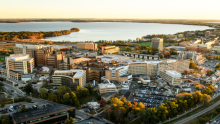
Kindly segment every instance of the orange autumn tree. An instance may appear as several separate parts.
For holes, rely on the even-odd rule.
[[[122,100],[124,103],[126,101],[126,97],[123,97]]]

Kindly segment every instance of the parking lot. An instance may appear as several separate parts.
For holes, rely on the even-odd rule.
[[[132,94],[132,97],[128,100],[132,102],[132,103],[135,102],[139,102],[137,103],[142,102],[144,104],[146,109],[152,107],[157,107],[166,100],[170,100],[171,101],[175,99],[176,97],[176,95],[167,95],[163,93],[166,91],[167,91],[167,89],[161,88],[159,88],[155,86],[140,85],[140,86],[136,87],[138,88],[139,87],[138,92]]]
[[[201,66],[205,68],[205,70],[212,69],[210,70],[214,69],[214,68],[219,61],[217,60],[210,60],[205,62],[201,65]]]

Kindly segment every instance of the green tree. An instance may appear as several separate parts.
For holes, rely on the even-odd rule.
[[[220,112],[220,107],[217,107],[216,110],[218,112]]]
[[[92,94],[94,93],[94,88],[90,83],[88,86],[89,93]]]
[[[0,91],[4,85],[1,81],[0,84]]]
[[[47,80],[44,79],[43,82],[43,86],[44,88],[48,88],[49,85]]]
[[[10,120],[9,116],[5,115],[1,115],[0,118],[0,123],[3,124],[10,124]]]
[[[57,102],[58,98],[55,92],[52,92],[48,94],[48,98],[46,98],[50,101]]]
[[[70,89],[68,87],[64,86],[59,86],[57,92],[58,99],[61,100],[62,99],[64,94],[69,93],[70,93]]]
[[[113,110],[112,112],[111,110],[110,117],[111,122],[112,121],[116,119],[115,110]]]
[[[216,72],[210,70],[209,68],[207,71],[207,76],[210,76]]]
[[[48,94],[47,90],[44,88],[40,88],[40,94],[41,98],[46,99]]]
[[[26,92],[26,93],[30,94],[29,93],[33,91],[32,83],[27,83],[29,84],[25,85],[24,89]]]
[[[78,98],[87,97],[89,94],[89,92],[87,88],[83,87],[79,88],[79,86],[77,86],[76,91],[76,95]]]

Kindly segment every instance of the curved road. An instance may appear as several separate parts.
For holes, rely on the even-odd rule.
[[[198,117],[199,116],[211,110],[216,107],[220,104],[220,101],[217,102],[211,106],[210,106],[207,108],[201,111],[200,112],[190,116],[182,120],[176,122],[173,124],[182,124],[186,123],[191,120]]]

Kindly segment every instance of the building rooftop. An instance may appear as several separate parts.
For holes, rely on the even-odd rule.
[[[44,66],[43,68],[42,66],[42,72],[49,72],[50,69],[49,68]]]
[[[73,69],[69,70],[57,70],[53,73],[74,73],[76,74],[72,77],[77,78],[78,78],[82,77],[85,72],[85,70],[77,69]]]
[[[150,80],[150,76],[145,75],[141,75],[140,78],[142,78],[144,80]]]
[[[25,54],[27,55],[21,54],[11,54],[9,58],[10,60],[19,61],[28,61],[32,59],[33,58],[29,58],[29,55]]]
[[[105,83],[107,84],[102,83],[97,85],[101,88],[114,87],[116,87],[116,85],[112,83]]]
[[[65,48],[69,48],[69,46],[56,45],[44,45],[44,47],[52,47],[50,46],[54,47],[55,50],[59,50]]]
[[[25,47],[29,49],[40,49],[44,46],[41,45],[37,45],[25,44],[15,44],[15,47],[21,48]]]
[[[166,70],[166,74],[167,74],[173,77],[180,77],[183,76],[179,73],[173,70]]]
[[[75,73],[74,78],[81,78],[85,72],[85,70],[76,70],[76,75]]]
[[[35,110],[22,113],[18,114],[16,114],[12,116],[15,122],[18,123],[26,122],[40,118],[46,117],[51,115],[54,114],[55,114],[68,111],[71,110],[75,109],[71,106],[69,106],[60,104],[58,105],[51,106],[44,108]]]

